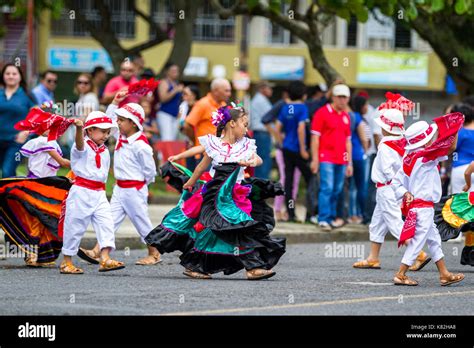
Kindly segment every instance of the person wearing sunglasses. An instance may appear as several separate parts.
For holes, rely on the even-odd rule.
[[[91,75],[86,73],[82,73],[76,78],[74,89],[74,93],[79,96],[79,98],[75,105],[76,116],[80,117],[85,118],[90,112],[99,110],[99,101],[97,96],[93,90],[93,80]]]
[[[50,101],[54,102],[54,90],[57,88],[58,78],[57,74],[49,70],[40,73],[40,82],[37,86],[32,89],[32,93],[36,100],[40,105],[46,102],[50,102]]]

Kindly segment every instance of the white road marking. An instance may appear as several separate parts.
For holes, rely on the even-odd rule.
[[[365,282],[345,282],[343,283],[350,284],[361,285],[378,286],[387,286],[387,285],[391,286],[394,284],[392,283],[383,283]]]
[[[390,296],[372,297],[343,300],[339,300],[315,302],[304,303],[258,307],[246,307],[236,308],[220,309],[200,311],[165,313],[161,315],[169,316],[178,316],[201,315],[217,315],[235,313],[239,313],[251,311],[260,311],[293,308],[308,308],[329,305],[339,305],[383,301],[398,301],[399,295],[395,296]],[[451,291],[423,294],[407,295],[403,295],[403,299],[427,298],[461,296],[474,295],[474,290],[468,291],[457,291],[453,292]]]

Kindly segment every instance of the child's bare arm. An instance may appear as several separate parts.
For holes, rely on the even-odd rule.
[[[467,184],[463,187],[463,191],[465,192],[469,191],[470,188],[472,183],[471,182],[471,177],[474,172],[474,160],[468,167],[465,172],[464,175],[466,183]]]
[[[195,169],[191,178],[184,184],[183,189],[185,190],[192,187],[197,181],[202,174],[204,173],[211,163],[212,159],[205,153],[203,158],[196,168]]]
[[[191,148],[177,155],[171,156],[167,159],[171,162],[174,162],[178,160],[187,158],[195,156],[195,155],[204,153],[205,150],[204,147],[205,146],[199,145]]]
[[[48,153],[61,167],[70,168],[70,162],[69,160],[64,158],[55,150],[50,150],[52,151],[48,151]]]
[[[83,127],[83,123],[82,121],[77,119],[74,123],[76,127],[76,134],[75,139],[76,149],[79,151],[83,151],[84,149],[84,140]]]

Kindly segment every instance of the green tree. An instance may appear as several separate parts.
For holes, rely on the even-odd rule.
[[[212,5],[222,18],[239,15],[258,16],[264,17],[288,30],[307,45],[313,66],[329,85],[341,76],[327,60],[324,53],[321,38],[322,31],[338,16],[349,21],[353,15],[361,22],[367,21],[370,11],[378,9],[384,14],[404,21],[429,43],[440,58],[447,70],[455,79],[461,87],[461,93],[465,92],[469,85],[474,86],[474,30],[473,5],[471,0],[321,0],[307,1],[303,11],[298,0],[269,0],[265,2],[257,0],[236,0],[231,7],[224,7],[219,0],[211,0]],[[281,9],[286,4],[289,9],[283,13]]]
[[[133,11],[135,15],[146,21],[154,34],[146,41],[127,48],[123,46],[113,29],[111,18],[111,11],[107,2],[101,1],[95,1],[91,2],[93,7],[99,13],[101,20],[98,26],[96,22],[88,20],[84,9],[78,7],[77,1],[71,0],[64,0],[66,8],[75,12],[75,19],[80,21],[89,32],[94,39],[105,49],[111,58],[115,71],[119,71],[119,68],[124,59],[136,55],[142,51],[160,44],[170,39],[169,34],[153,21],[152,16],[143,12],[133,2]],[[180,68],[183,71],[191,52],[193,25],[197,15],[197,11],[201,4],[202,0],[191,1],[177,0],[172,2],[175,10],[174,35],[173,46],[167,60],[176,63]]]

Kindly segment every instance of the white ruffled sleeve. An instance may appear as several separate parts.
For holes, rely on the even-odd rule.
[[[246,152],[245,159],[249,160],[253,155],[257,153],[256,139],[245,138],[247,139],[248,147]],[[247,144],[244,145],[247,146]]]
[[[28,157],[36,154],[41,152],[45,152],[49,151],[56,150],[56,148],[47,142],[47,138],[40,136],[42,137],[35,138],[29,141],[23,145],[19,151],[23,156]]]
[[[209,157],[213,159],[218,158],[220,151],[219,146],[220,148],[220,139],[213,135],[209,134],[208,135],[202,136],[198,138],[199,141],[202,146],[204,146],[205,151]]]

